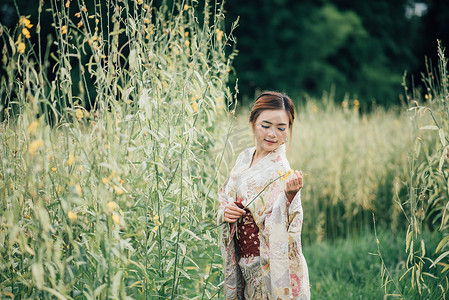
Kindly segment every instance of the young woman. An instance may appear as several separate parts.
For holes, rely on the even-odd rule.
[[[303,177],[301,172],[291,170],[285,154],[285,143],[289,132],[290,139],[294,116],[294,105],[288,96],[274,92],[264,92],[257,98],[249,118],[257,146],[248,148],[239,155],[228,178],[219,192],[220,207],[217,216],[217,221],[222,230],[221,247],[224,263],[225,282],[224,291],[226,299],[310,299],[308,271],[301,247],[301,233],[303,218],[300,191],[303,185]]]

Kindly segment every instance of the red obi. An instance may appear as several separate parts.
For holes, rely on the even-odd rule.
[[[237,221],[237,229],[236,242],[239,256],[244,258],[256,256],[260,256],[260,250],[259,229],[254,220],[249,210],[245,208],[245,213],[240,220]],[[240,202],[234,202],[239,208],[243,209],[244,207]]]

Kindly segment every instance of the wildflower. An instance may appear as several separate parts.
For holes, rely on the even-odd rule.
[[[35,155],[34,154],[39,148],[43,146],[43,142],[40,138],[39,140],[34,140],[34,141],[30,143],[30,146],[29,151],[31,155]]]
[[[80,165],[79,164],[78,169],[81,173],[84,169],[84,166]]]
[[[77,213],[73,212],[74,211],[69,211],[68,214],[68,218],[71,220],[76,220],[77,218]]]
[[[80,12],[78,12],[74,14],[74,16],[80,18],[81,16]]]
[[[29,215],[25,214],[25,218],[30,219],[31,219]]]
[[[107,178],[103,178],[102,181],[105,185],[106,184],[108,183],[108,179]]]
[[[63,35],[67,33],[67,26],[65,25],[64,24],[61,28],[61,32]]]
[[[80,185],[78,184],[76,184],[75,189],[78,195],[81,196],[82,196],[82,189]]]
[[[185,37],[188,37],[189,36],[189,32],[187,31],[184,33]]]
[[[117,203],[113,201],[109,201],[107,204],[107,206],[110,212],[113,212],[118,206],[118,204]]]
[[[191,7],[189,5],[185,4],[184,6],[184,10],[186,10],[186,11]]]
[[[73,154],[70,153],[68,158],[67,160],[67,164],[68,166],[72,166],[74,161],[74,157]]]
[[[78,22],[78,26],[77,24],[78,28],[81,28],[83,26],[83,22],[82,21]]]
[[[68,0],[65,5],[65,6],[67,9],[70,5],[70,0]]]
[[[145,24],[149,24],[150,22],[151,21],[147,18],[144,18],[144,22]]]
[[[29,124],[27,128],[30,134],[33,135],[34,135],[37,130],[39,123],[38,121],[33,121],[33,122]]]
[[[380,243],[378,239],[376,239],[376,243],[379,244]]]
[[[158,225],[156,226],[152,229],[152,232],[156,233],[159,227]]]
[[[198,107],[198,103],[195,101],[194,101],[191,106],[194,112],[197,112]]]
[[[88,11],[86,7],[82,7],[81,9],[83,12],[87,12]]]
[[[96,18],[95,21],[96,25],[97,24],[99,23],[99,19]]]
[[[185,46],[188,47],[189,47],[190,43],[190,41],[188,40],[185,41]]]
[[[115,223],[118,225],[122,224],[120,222],[120,216],[115,214],[113,214],[112,217],[112,219],[114,222]]]
[[[56,167],[52,167],[51,171],[52,170],[54,172],[58,171],[57,170],[57,168]]]
[[[218,40],[221,41],[224,34],[223,31],[222,31],[218,29],[216,29],[216,35]]]
[[[58,186],[56,191],[58,195],[61,194],[62,190],[62,187],[60,186]]]
[[[360,102],[356,99],[355,101],[354,99],[354,105],[355,107],[359,107],[360,106]]]
[[[342,107],[345,108],[347,107],[347,102],[345,101],[344,100],[341,104]]]
[[[149,10],[149,6],[146,4],[145,3],[144,8],[145,10]]]
[[[22,33],[25,37],[29,39],[31,36],[29,31],[26,27],[22,29]]]
[[[153,218],[155,222],[157,225],[158,226],[162,225],[162,224],[159,220],[159,216],[157,215],[156,214]]]
[[[25,50],[25,43],[21,42],[20,42],[18,46],[18,52],[21,54],[23,54]]]
[[[21,16],[20,21],[19,20],[20,24],[23,24],[26,28],[31,29],[33,26],[33,24],[31,24],[30,20],[23,16]]]
[[[78,120],[82,119],[84,115],[82,110],[81,109],[77,109],[75,113],[76,117]]]
[[[142,5],[143,4],[143,0],[136,0],[137,4]]]
[[[113,187],[116,193],[119,195],[123,194],[123,192],[124,192],[122,188],[115,185],[113,185]]]

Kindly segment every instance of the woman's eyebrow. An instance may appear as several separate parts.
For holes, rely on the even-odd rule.
[[[265,120],[263,120],[261,121],[269,124],[274,124],[272,122]],[[284,123],[278,123],[277,125],[285,126],[288,124]]]

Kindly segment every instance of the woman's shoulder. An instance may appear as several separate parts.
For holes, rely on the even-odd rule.
[[[254,152],[255,148],[255,146],[251,146],[253,147],[249,147],[240,152],[240,153],[237,158],[236,162],[239,162],[244,161],[250,159],[252,159],[252,156]]]

